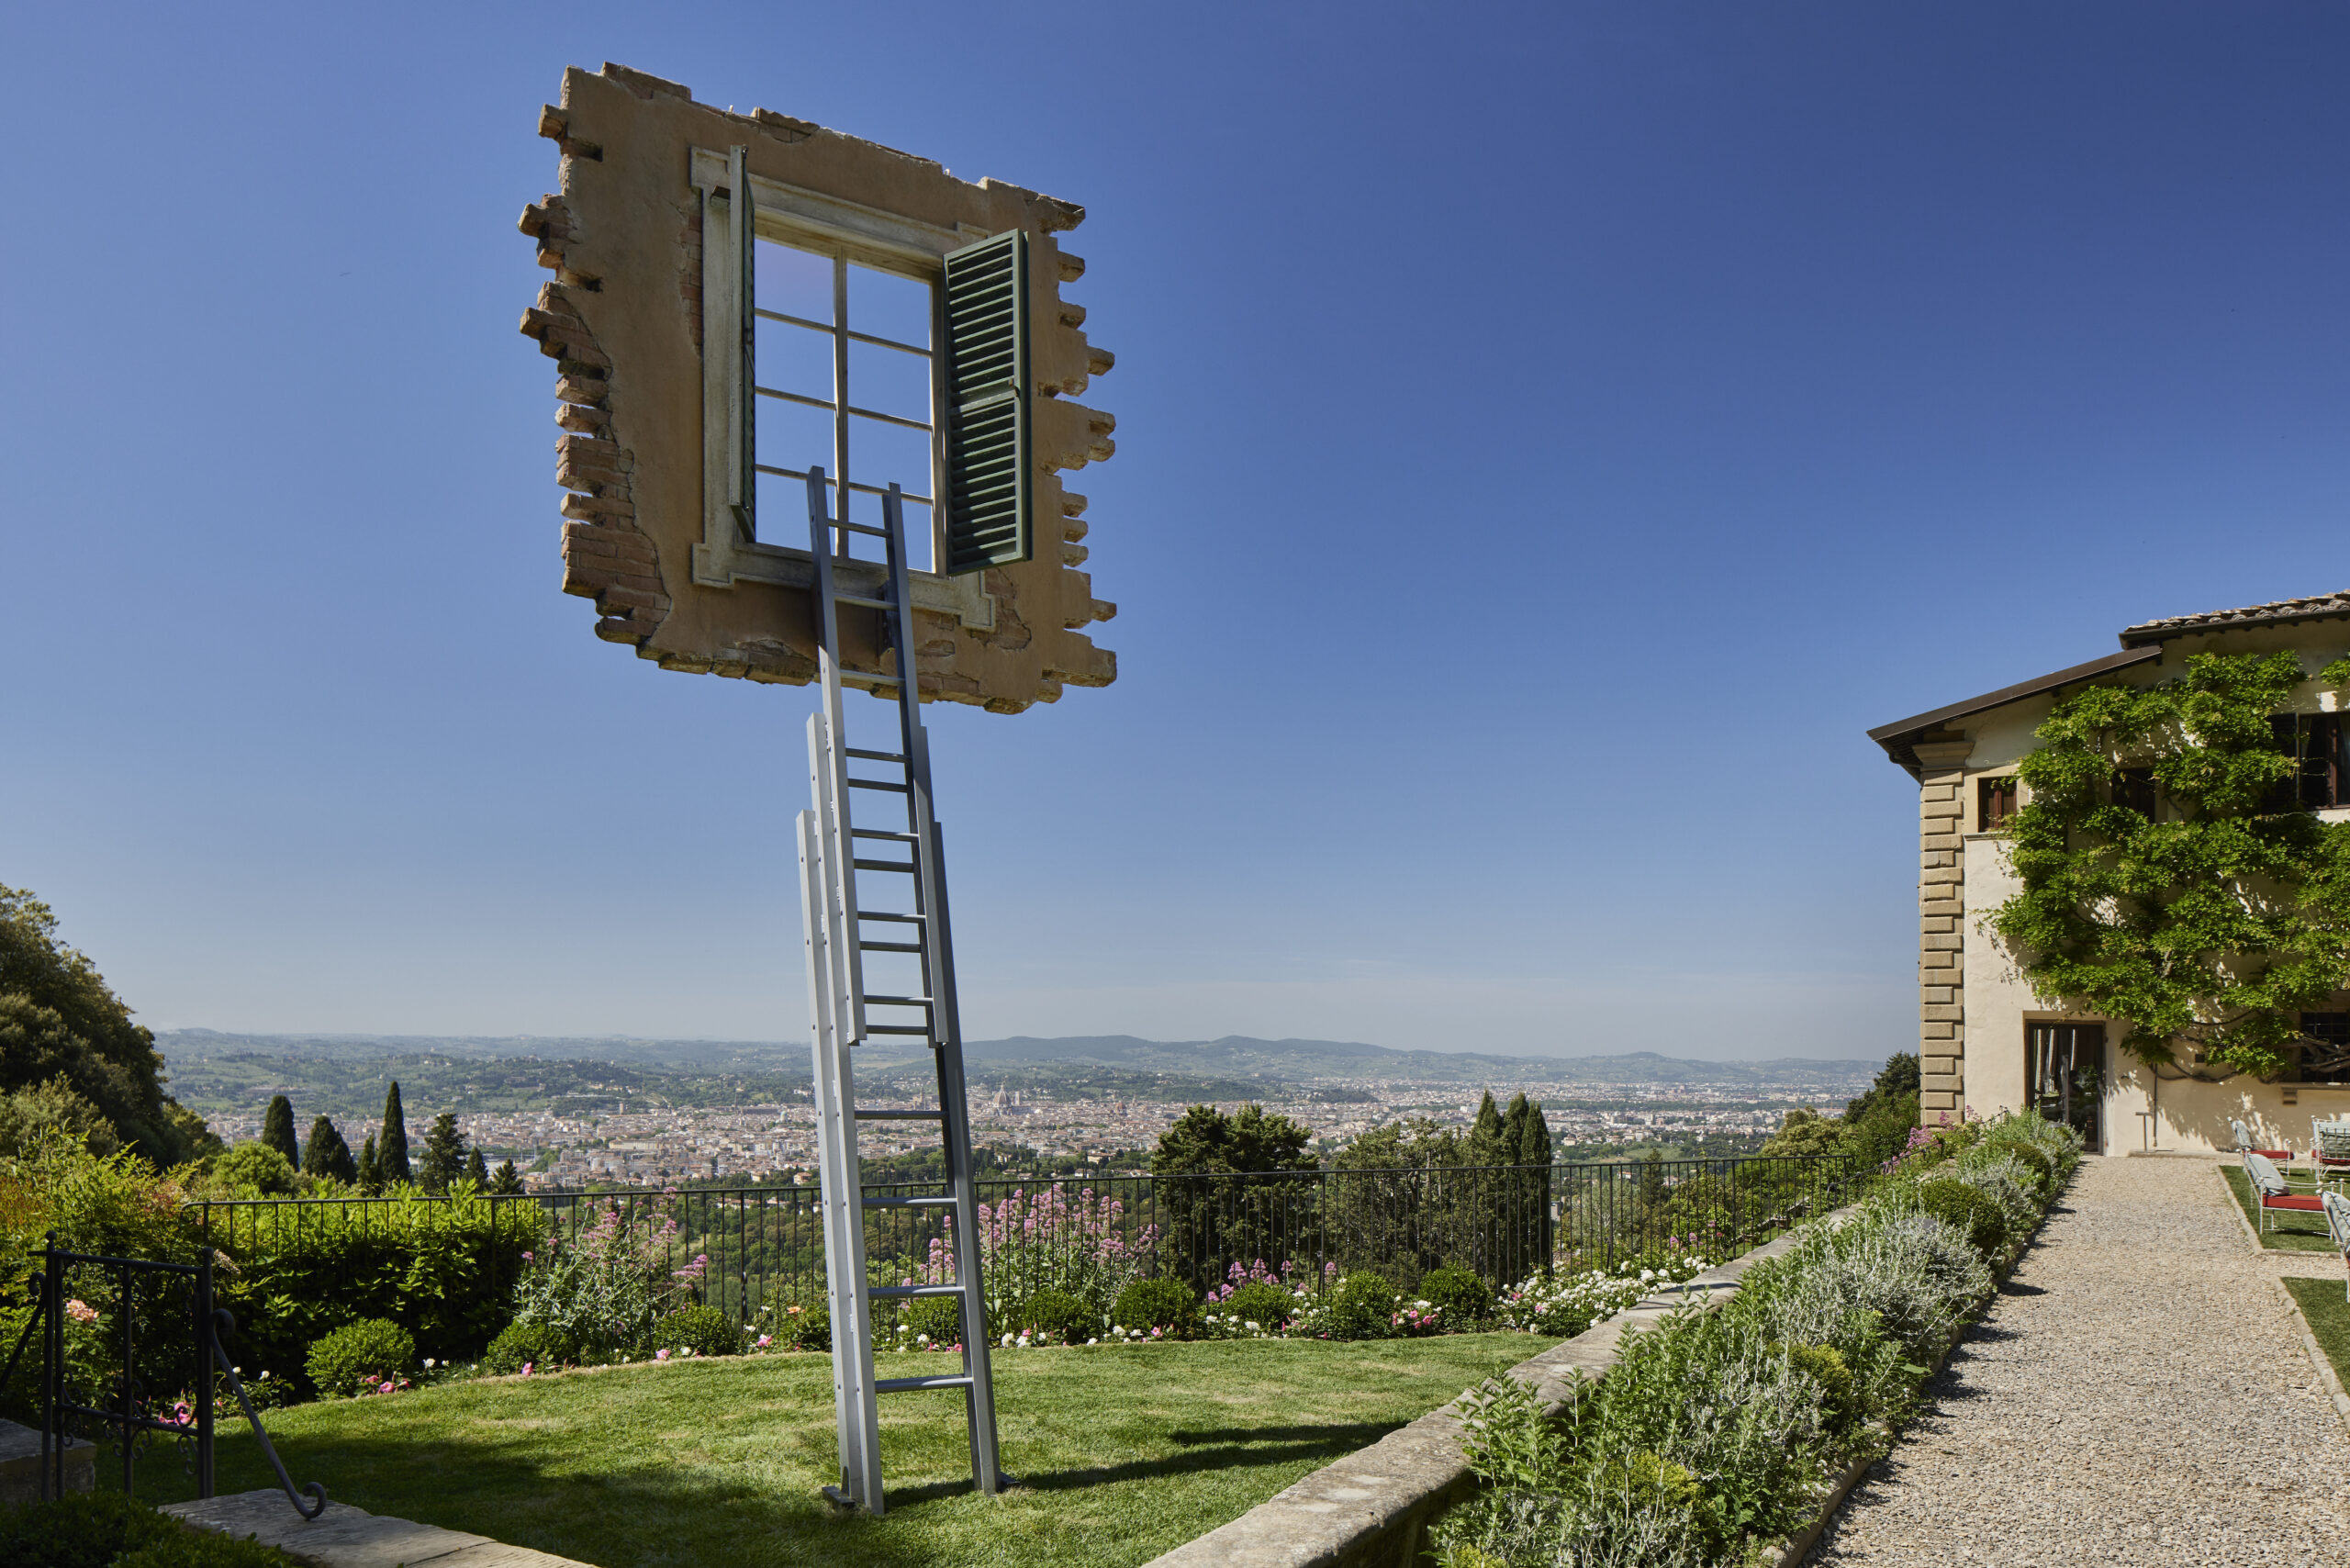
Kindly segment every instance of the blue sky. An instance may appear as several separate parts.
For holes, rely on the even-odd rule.
[[[1086,204],[1077,299],[1119,364],[1086,398],[1119,416],[1118,457],[1080,476],[1120,681],[1014,718],[932,710],[969,1033],[1315,1036],[1442,1048],[1875,1057],[1912,1043],[1914,794],[1864,728],[2109,651],[2133,620],[2344,588],[2350,12],[2321,6],[2317,4],[1528,6],[15,6],[0,21],[12,82],[0,126],[0,570],[10,622],[0,710],[0,883],[34,888],[156,1027],[804,1038],[790,822],[810,693],[662,672],[592,638],[588,606],[558,594],[552,369],[514,327],[542,276],[514,218],[554,181],[555,151],[532,130],[565,65],[616,61],[688,84],[707,103],[774,108]],[[697,803],[723,792],[743,820],[719,834]]]

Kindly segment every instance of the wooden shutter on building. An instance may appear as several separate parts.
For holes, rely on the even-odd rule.
[[[948,253],[945,258],[942,340],[946,351],[946,574],[956,575],[1033,558],[1033,485],[1026,233],[1014,230]]]

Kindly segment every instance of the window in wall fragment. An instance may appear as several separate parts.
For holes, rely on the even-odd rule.
[[[811,466],[824,468],[834,517],[878,526],[882,498],[892,482],[902,487],[910,567],[934,569],[933,513],[937,464],[932,284],[871,267],[840,254],[762,240],[755,250],[755,317],[756,382],[755,469],[762,537],[779,543],[799,538],[795,520],[805,515],[805,476]]]

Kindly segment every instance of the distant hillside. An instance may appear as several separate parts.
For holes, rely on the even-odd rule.
[[[1677,1059],[1651,1052],[1582,1058],[1397,1050],[1364,1043],[1230,1036],[1210,1041],[1161,1042],[1122,1036],[1026,1037],[968,1042],[965,1054],[976,1070],[1027,1066],[1103,1067],[1127,1072],[1270,1084],[1344,1079],[1469,1084],[1517,1081],[1623,1085],[1843,1087],[1868,1082],[1879,1062],[1790,1058],[1741,1062]],[[782,1074],[804,1079],[809,1068],[805,1043],[524,1036],[263,1036],[196,1029],[159,1033],[157,1042],[175,1071],[197,1062],[229,1058],[273,1057],[359,1065],[394,1057],[430,1055],[482,1061],[519,1058],[609,1062],[644,1070],[716,1074]],[[871,1071],[914,1063],[920,1047],[869,1047],[862,1065]]]

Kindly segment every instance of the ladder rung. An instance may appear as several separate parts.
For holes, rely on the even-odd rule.
[[[897,842],[914,843],[919,841],[918,835],[912,833],[885,830],[851,828],[851,837],[857,837]]]
[[[889,994],[877,994],[867,992],[864,999],[868,1003],[927,1007],[932,1005],[932,1000],[926,997],[906,996]]]
[[[850,787],[902,793],[911,793],[911,785],[849,778],[846,781]]]
[[[862,1207],[937,1207],[951,1206],[957,1201],[950,1196],[916,1196],[912,1197],[891,1197],[862,1199]]]
[[[858,869],[912,874],[918,869],[912,861],[903,862],[853,857],[852,864]]]
[[[873,1386],[877,1393],[884,1393],[970,1386],[973,1380],[969,1373],[917,1377],[877,1379]]]
[[[858,918],[862,920],[876,920],[912,924],[925,924],[926,916],[920,914],[888,912],[878,912],[860,910]]]
[[[923,950],[921,944],[887,942],[859,939],[858,946],[860,951],[871,951],[910,953],[919,953]]]
[[[877,672],[836,668],[834,672],[837,678],[843,681],[863,681],[893,686],[899,684],[899,678],[894,675]]]
[[[928,1025],[869,1025],[862,1031],[865,1036],[885,1035],[929,1037],[933,1032]]]
[[[938,1111],[901,1110],[857,1110],[854,1114],[858,1120],[922,1120],[943,1121],[945,1113]]]
[[[884,1286],[871,1287],[867,1294],[875,1298],[894,1299],[919,1297],[956,1296],[964,1294],[964,1286],[959,1283],[949,1284],[910,1286]]]
[[[856,758],[901,763],[908,759],[902,755],[845,746],[844,750],[846,756]]]
[[[833,521],[831,526],[851,532],[877,537],[888,538],[888,532],[886,529],[851,521],[845,519]]]
[[[893,610],[897,608],[895,601],[836,591],[834,596],[835,602],[878,610]],[[886,678],[894,680],[895,677]]]

